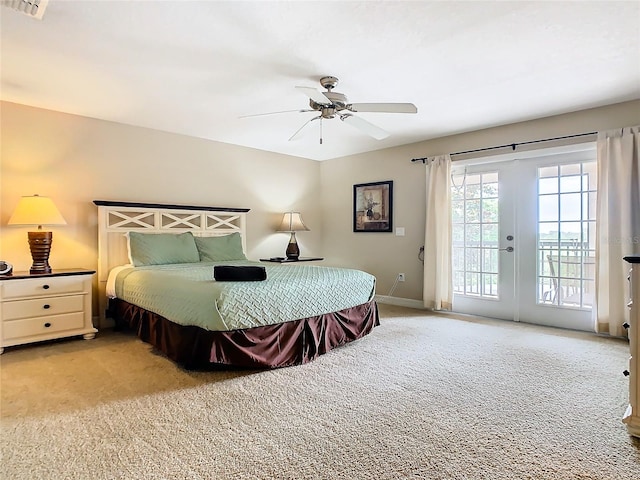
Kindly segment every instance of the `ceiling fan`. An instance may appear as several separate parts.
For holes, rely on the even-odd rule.
[[[388,132],[377,126],[353,114],[363,112],[392,113],[418,113],[415,105],[411,103],[348,103],[348,99],[344,94],[333,91],[338,83],[338,78],[331,76],[325,76],[320,79],[320,83],[327,91],[322,92],[312,87],[296,86],[295,88],[308,97],[310,109],[291,110],[250,115],[246,115],[240,118],[295,112],[303,113],[308,112],[319,112],[318,116],[312,118],[306,122],[290,137],[289,141],[294,140],[309,123],[320,120],[320,144],[322,144],[322,120],[337,118],[376,139],[380,140],[389,136]]]

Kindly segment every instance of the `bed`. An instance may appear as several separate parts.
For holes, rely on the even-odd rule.
[[[375,277],[359,270],[327,267],[309,264],[286,264],[254,262],[246,258],[246,217],[249,209],[105,201],[95,200],[98,209],[99,253],[98,276],[100,299],[101,325],[112,319],[118,329],[132,330],[143,340],[186,369],[253,368],[275,368],[304,364],[335,348],[362,338],[380,324],[375,300]],[[220,281],[218,274],[224,271],[240,272],[242,281]]]

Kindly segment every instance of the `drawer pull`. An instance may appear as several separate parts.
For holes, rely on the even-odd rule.
[[[52,324],[48,322],[44,324],[44,327],[47,328],[51,327]]]
[[[630,324],[626,322],[621,325],[626,329],[628,329],[630,326]]]
[[[44,284],[43,286],[43,290],[44,288],[45,290],[50,288],[51,287],[47,284]]]
[[[45,309],[49,309],[50,307],[50,305],[48,304],[44,304],[43,307]]]
[[[627,370],[624,370],[623,373],[624,376],[629,376],[630,374],[631,373]]]

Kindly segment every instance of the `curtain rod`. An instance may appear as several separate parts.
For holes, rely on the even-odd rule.
[[[585,133],[564,136],[538,140],[514,143],[496,146],[489,147],[470,150],[457,152],[449,154],[452,156],[492,150],[511,147],[514,152],[517,146],[552,141],[565,139],[579,137],[595,135],[598,133],[596,132],[589,132]],[[422,158],[415,158],[410,161],[412,162],[420,162],[425,163],[430,157],[424,157]]]

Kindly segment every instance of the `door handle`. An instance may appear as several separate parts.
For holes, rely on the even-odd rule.
[[[503,251],[512,252],[514,251],[514,247],[510,246],[509,246],[505,248],[500,248],[499,251]]]

